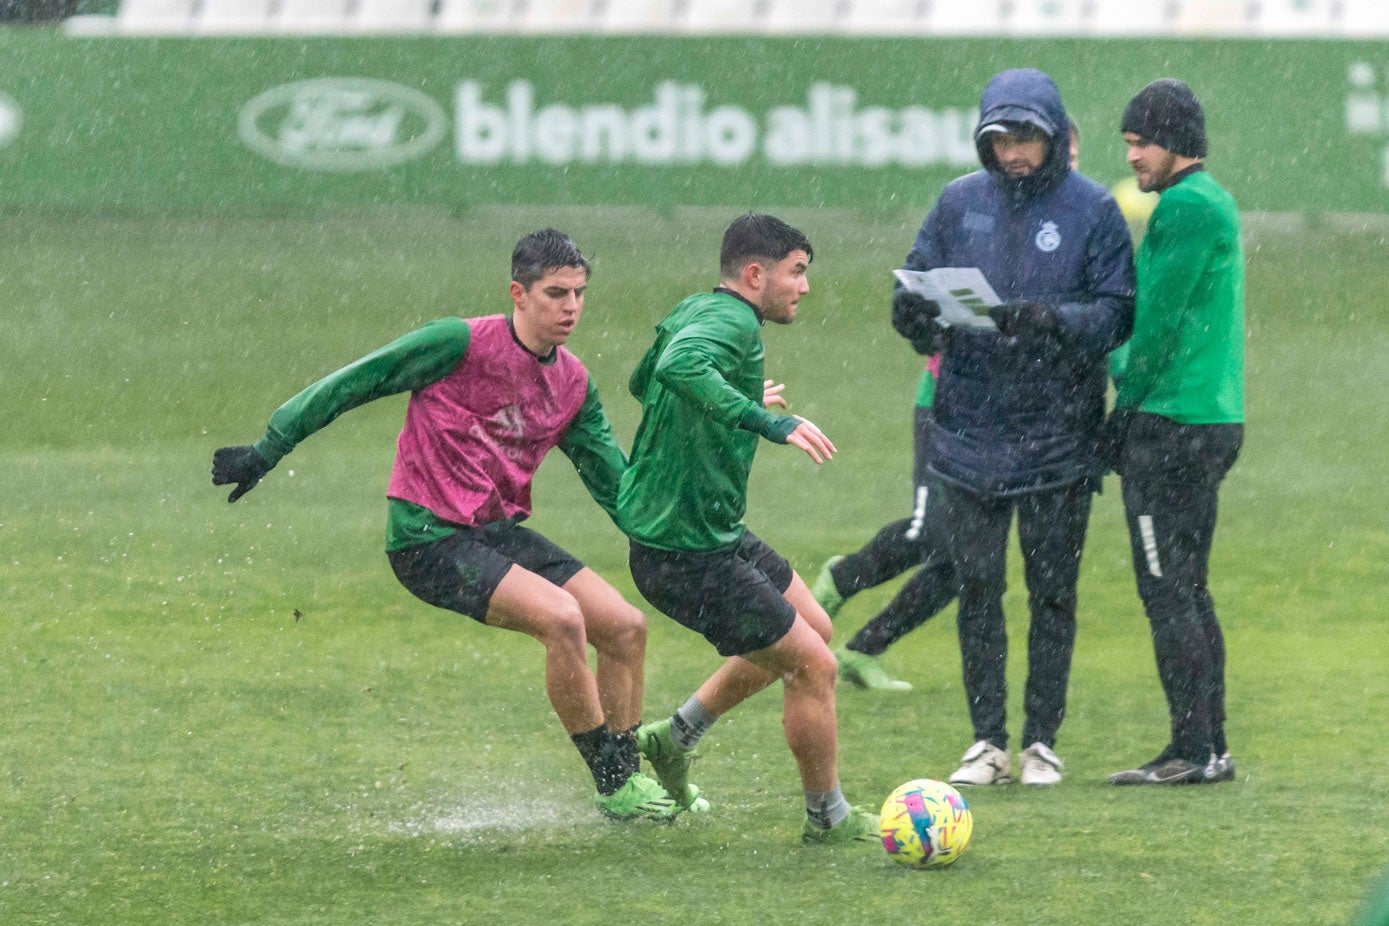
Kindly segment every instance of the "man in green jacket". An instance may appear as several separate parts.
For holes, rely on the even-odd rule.
[[[1216,522],[1218,486],[1237,458],[1243,439],[1244,262],[1239,215],[1233,199],[1203,168],[1207,150],[1203,110],[1191,89],[1180,80],[1162,79],[1149,84],[1132,99],[1122,116],[1121,129],[1141,191],[1161,194],[1136,259],[1137,288],[1134,331],[1126,351],[1116,352],[1112,367],[1118,392],[1109,427],[1123,496],[1139,593],[1151,626],[1159,674],[1169,705],[1171,740],[1152,762],[1110,776],[1114,784],[1207,783],[1232,780],[1235,770],[1225,735],[1225,645],[1208,586],[1208,565]]]
[[[848,805],[840,789],[837,771],[836,662],[828,647],[830,619],[783,557],[745,528],[747,480],[760,438],[797,447],[818,463],[833,457],[834,445],[809,420],[770,414],[764,406],[780,402],[778,390],[763,379],[762,323],[790,324],[808,287],[806,272],[814,252],[804,235],[773,216],[748,214],[737,218],[724,233],[718,288],[686,298],[658,325],[656,339],[632,376],[629,388],[642,404],[642,417],[617,497],[618,523],[631,539],[630,566],[636,587],[655,608],[707,639],[727,660],[670,719],[639,728],[637,742],[668,792],[683,795],[695,744],[719,716],[777,679],[784,682],[784,729],[801,774],[807,812],[802,832],[806,844],[843,844],[878,839],[877,814]]]

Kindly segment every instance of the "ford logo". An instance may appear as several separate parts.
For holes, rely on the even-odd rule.
[[[445,135],[447,118],[443,108],[426,94],[391,82],[361,78],[323,78],[290,83],[267,90],[249,101],[240,112],[238,126],[240,138],[252,151],[279,164],[312,170],[346,172],[384,169],[416,159],[432,150]]]
[[[18,136],[22,121],[21,109],[16,101],[4,93],[0,93],[0,147],[4,147]]]

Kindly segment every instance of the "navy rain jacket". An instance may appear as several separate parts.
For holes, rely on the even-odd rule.
[[[979,127],[1001,121],[1030,123],[1051,137],[1044,166],[1028,178],[1010,179],[1000,171],[987,135],[976,142],[983,169],[949,183],[926,219],[904,265],[914,270],[948,267],[978,267],[1002,300],[1025,300],[1056,305],[1062,328],[1060,339],[1008,338],[993,329],[949,328],[943,341],[942,364],[935,397],[931,468],[940,478],[981,495],[1010,497],[1101,476],[1098,448],[1104,414],[1107,354],[1127,340],[1132,331],[1135,286],[1130,234],[1110,191],[1069,168],[1069,123],[1057,86],[1045,73],[1031,69],[1003,71],[990,81],[981,98]]]

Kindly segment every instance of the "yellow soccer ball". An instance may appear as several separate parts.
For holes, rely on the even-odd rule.
[[[955,788],[944,782],[932,779],[915,779],[898,786],[884,802],[880,815],[881,836],[885,849],[894,860],[911,868],[923,869],[943,866],[954,862],[969,844],[973,829],[972,814],[966,801]]]

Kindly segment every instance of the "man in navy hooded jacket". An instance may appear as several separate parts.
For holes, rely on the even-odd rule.
[[[893,299],[893,326],[922,351],[938,336],[944,350],[936,396],[930,471],[938,481],[935,501],[946,524],[960,588],[958,624],[966,692],[976,739],[949,780],[955,784],[990,785],[1011,780],[1005,708],[1007,640],[1003,610],[1007,543],[1013,512],[1017,513],[1031,615],[1021,761],[1023,784],[1059,783],[1063,765],[1052,749],[1064,712],[1075,633],[1077,579],[1092,497],[1103,471],[1099,449],[1104,412],[1107,354],[1128,339],[1133,323],[1134,276],[1130,240],[1124,219],[1106,188],[1069,168],[1068,116],[1055,83],[1040,70],[1005,70],[991,79],[981,98],[976,142],[983,169],[949,183],[927,217],[906,260],[905,268],[978,267],[1005,304],[989,312],[998,328],[940,327],[937,305],[900,289]]]

